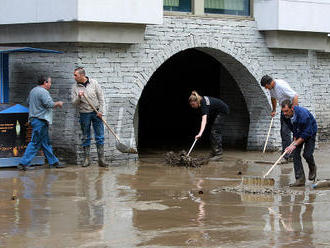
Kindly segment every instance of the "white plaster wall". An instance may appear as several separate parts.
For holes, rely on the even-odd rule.
[[[330,0],[254,0],[254,14],[257,24],[259,30],[274,30],[299,31],[330,33]]]
[[[163,15],[163,0],[97,0],[79,0],[78,5],[78,21],[96,21],[103,22],[130,23],[155,24],[161,24]]]
[[[0,24],[12,24],[33,23],[52,22],[77,20],[77,4],[78,0],[30,0],[26,1],[18,0],[0,0]]]
[[[37,23],[67,21],[80,21],[103,22],[123,23],[144,24],[161,24],[163,15],[163,4],[162,0],[126,0],[124,1],[118,0],[35,0],[21,1],[23,0],[0,0],[0,24],[12,24]]]

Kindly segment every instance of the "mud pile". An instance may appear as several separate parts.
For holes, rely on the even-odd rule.
[[[208,159],[204,158],[193,158],[187,155],[186,150],[185,152],[184,150],[177,153],[176,153],[172,151],[169,152],[164,155],[166,163],[170,165],[171,166],[176,166],[193,167],[195,168],[208,163]]]
[[[271,194],[290,195],[300,195],[304,194],[304,191],[299,191],[288,188],[284,188],[278,189],[280,188],[264,187],[255,187],[239,185],[240,186],[230,187],[224,187],[214,190],[214,192],[219,192],[223,191],[228,192],[245,193],[254,194],[259,194],[257,195],[266,194],[264,195]]]

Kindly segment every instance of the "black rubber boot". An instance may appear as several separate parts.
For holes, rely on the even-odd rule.
[[[84,161],[82,165],[82,167],[86,167],[90,166],[90,146],[85,146],[84,148],[83,146],[84,154]]]
[[[98,165],[101,167],[108,167],[108,165],[105,161],[104,156],[104,145],[97,144],[97,148],[98,160]]]
[[[213,148],[212,151],[213,149],[212,155],[209,159],[209,161],[221,161],[223,159],[223,155],[222,150],[221,150],[217,148]]]
[[[291,187],[300,187],[305,185],[305,177],[301,177],[301,178],[296,179],[295,183],[291,184],[288,185]]]
[[[315,181],[316,177],[317,168],[315,164],[313,165],[309,165],[309,175],[308,179],[311,181]]]

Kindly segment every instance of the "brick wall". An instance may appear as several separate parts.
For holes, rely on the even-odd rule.
[[[263,34],[257,31],[255,21],[226,19],[187,17],[164,17],[164,24],[147,26],[144,43],[132,45],[126,44],[27,44],[34,47],[48,48],[63,51],[65,54],[16,54],[10,55],[10,102],[23,103],[39,73],[50,74],[54,80],[51,92],[54,100],[62,100],[66,103],[63,110],[55,111],[54,123],[51,129],[51,134],[53,146],[64,155],[66,159],[74,163],[81,161],[80,138],[80,130],[76,111],[70,103],[69,94],[71,86],[74,82],[72,75],[74,68],[79,65],[85,67],[88,76],[98,80],[105,92],[107,120],[124,142],[135,144],[138,129],[137,124],[136,106],[141,95],[143,88],[157,68],[173,55],[188,48],[196,48],[212,56],[220,62],[231,75],[236,82],[244,98],[249,115],[248,149],[256,149],[262,147],[267,132],[270,119],[269,113],[271,109],[269,95],[260,87],[258,82],[264,74],[269,74],[274,77],[287,80],[300,96],[300,103],[315,113],[320,130],[319,136],[321,141],[329,140],[329,122],[330,116],[328,83],[330,70],[330,54],[318,52],[298,50],[268,49],[265,44]],[[135,157],[120,153],[115,149],[113,136],[106,133],[106,159],[111,160],[125,159]],[[276,148],[280,146],[279,123],[278,115],[270,139],[270,147]],[[96,157],[95,149],[92,157]]]

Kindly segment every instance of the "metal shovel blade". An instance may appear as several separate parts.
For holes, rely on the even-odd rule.
[[[136,154],[137,152],[134,148],[130,148],[130,147],[118,141],[116,141],[116,147],[119,151],[123,153],[127,153]]]

